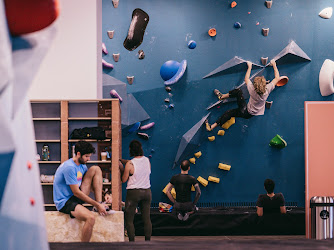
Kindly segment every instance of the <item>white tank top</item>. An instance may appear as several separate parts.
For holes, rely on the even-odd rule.
[[[129,176],[126,189],[147,189],[151,187],[150,182],[150,175],[151,171],[149,159],[147,157],[143,156],[139,158],[134,158],[130,161],[133,163],[134,167],[134,172],[132,176]]]

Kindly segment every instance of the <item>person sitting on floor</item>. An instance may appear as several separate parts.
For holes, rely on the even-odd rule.
[[[201,190],[197,181],[194,177],[188,174],[190,168],[190,164],[188,160],[183,160],[180,167],[181,169],[181,173],[173,176],[167,186],[167,195],[171,202],[174,203],[174,207],[173,207],[177,214],[178,219],[185,221],[189,218],[189,215],[194,213],[196,206],[201,194]],[[195,199],[192,203],[191,199],[191,190],[192,185],[195,187],[196,193]],[[173,186],[175,187],[176,195],[176,201],[173,197],[171,193]]]
[[[264,187],[267,192],[267,194],[260,194],[257,201],[257,212],[258,216],[262,216],[265,214],[271,214],[278,213],[285,214],[286,212],[285,202],[284,197],[282,193],[278,193],[276,194],[274,193],[275,183],[274,181],[270,179],[266,179],[264,182]]]

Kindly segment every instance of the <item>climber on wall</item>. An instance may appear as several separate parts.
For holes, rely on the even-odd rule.
[[[245,77],[245,82],[247,86],[250,96],[248,104],[247,105],[242,92],[239,88],[229,91],[229,93],[223,94],[217,89],[214,90],[215,95],[221,100],[232,97],[237,98],[238,108],[229,110],[227,111],[221,116],[218,119],[214,124],[210,125],[207,119],[205,122],[207,131],[210,131],[217,127],[218,125],[221,126],[227,122],[234,123],[230,118],[237,117],[241,117],[247,119],[259,115],[263,115],[265,110],[265,104],[268,97],[272,90],[274,89],[280,78],[279,72],[276,64],[275,60],[271,60],[270,66],[273,66],[275,77],[269,84],[266,84],[266,80],[263,76],[259,76],[254,78],[253,84],[250,79],[250,75],[252,67],[252,63],[248,60],[247,63],[248,68]]]

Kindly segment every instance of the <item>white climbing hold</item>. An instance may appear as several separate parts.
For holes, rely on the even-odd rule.
[[[324,9],[319,13],[319,16],[325,19],[327,19],[331,18],[333,10],[333,9],[332,7],[328,7]]]

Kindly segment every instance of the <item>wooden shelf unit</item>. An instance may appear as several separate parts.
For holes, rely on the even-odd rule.
[[[35,130],[35,140],[37,148],[37,152],[41,155],[41,149],[44,144],[48,144],[50,151],[50,161],[39,161],[41,174],[54,174],[58,165],[69,159],[73,155],[70,155],[70,146],[75,144],[80,139],[70,139],[69,137],[74,128],[95,127],[99,126],[109,131],[112,137],[105,140],[83,139],[84,141],[91,142],[97,153],[93,155],[91,161],[87,162],[87,166],[98,165],[100,166],[105,175],[109,175],[109,180],[111,177],[111,182],[103,183],[104,188],[109,187],[111,188],[113,195],[112,210],[121,211],[121,183],[119,167],[119,160],[121,156],[121,115],[119,101],[118,99],[92,99],[88,100],[31,100],[33,119]],[[53,183],[41,183],[43,190],[45,203],[45,207],[54,207],[52,195],[52,191]],[[111,152],[111,158],[104,162],[100,158],[100,152],[104,151],[107,147]]]

